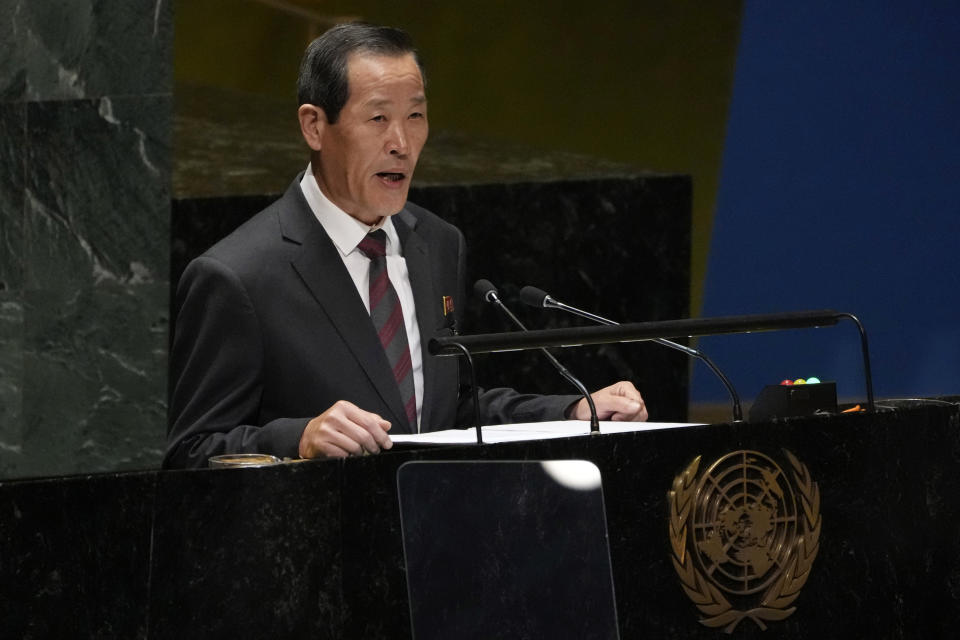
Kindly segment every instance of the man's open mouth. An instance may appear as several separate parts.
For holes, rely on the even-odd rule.
[[[389,172],[378,172],[376,175],[381,178],[393,182],[399,182],[405,178],[405,174],[401,173]]]

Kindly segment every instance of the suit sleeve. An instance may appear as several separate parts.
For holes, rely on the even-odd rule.
[[[486,424],[504,424],[566,420],[565,410],[583,396],[577,395],[548,395],[524,394],[509,388],[481,389],[479,395],[481,420]],[[458,424],[463,427],[474,426],[472,397],[465,395],[461,397],[458,409]]]
[[[260,399],[263,387],[263,343],[256,311],[240,279],[227,266],[213,258],[203,256],[193,261],[185,271],[177,291],[178,312],[171,356],[171,390],[167,448],[163,466],[169,468],[206,466],[209,456],[227,453],[251,452],[296,457],[301,434],[310,418],[279,419],[260,425],[258,420]]]

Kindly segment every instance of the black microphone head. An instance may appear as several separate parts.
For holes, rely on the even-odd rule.
[[[546,307],[546,302],[549,295],[544,291],[538,288],[531,286],[525,286],[519,291],[520,300],[527,305],[540,308]]]
[[[481,297],[486,302],[492,302],[497,296],[497,289],[489,280],[483,279],[475,281],[474,289],[475,293]]]

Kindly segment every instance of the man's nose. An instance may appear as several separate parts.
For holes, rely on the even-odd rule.
[[[405,156],[409,153],[408,142],[408,136],[403,122],[395,122],[389,131],[387,142],[387,149],[390,154],[396,156]]]

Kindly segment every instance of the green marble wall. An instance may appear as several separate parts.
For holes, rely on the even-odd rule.
[[[78,0],[68,3],[45,0],[1,0],[0,5],[0,301],[0,478],[65,474],[152,467],[157,464],[165,436],[166,354],[168,319],[172,4],[165,0]]]

